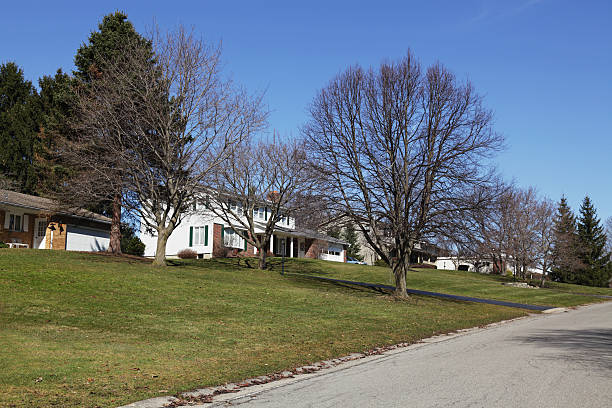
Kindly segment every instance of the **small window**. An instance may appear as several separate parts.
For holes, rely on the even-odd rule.
[[[205,227],[201,226],[203,227],[194,227],[193,230],[193,244],[196,245],[205,245],[206,239],[206,234]]]
[[[46,224],[44,221],[40,221],[38,222],[37,235],[38,237],[42,237],[45,236],[46,232]]]
[[[20,215],[10,214],[9,217],[9,230],[18,232],[22,231],[22,216]]]

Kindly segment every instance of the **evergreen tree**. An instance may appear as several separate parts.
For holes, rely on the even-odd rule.
[[[327,231],[327,235],[331,237],[339,239],[341,235],[341,230],[340,228],[336,226],[331,226]]]
[[[122,51],[122,47],[125,43],[134,41],[143,47],[150,49],[151,57],[153,57],[152,45],[150,41],[141,36],[134,28],[132,24],[128,19],[127,15],[118,11],[104,17],[98,27],[100,31],[95,31],[91,33],[87,44],[84,44],[79,48],[75,57],[75,65],[77,69],[73,74],[81,81],[87,83],[103,73],[105,61],[110,61]]]
[[[140,35],[135,29],[124,13],[118,11],[104,17],[97,30],[91,33],[87,43],[82,45],[78,50],[75,56],[75,65],[77,69],[74,72],[79,87],[83,88],[85,94],[91,87],[94,80],[102,78],[108,63],[117,60],[121,60],[120,56],[129,49],[126,45],[143,49],[150,56],[148,63],[154,64],[154,56],[152,43]],[[96,168],[89,168],[81,170],[83,177],[73,178],[72,184],[77,194],[83,183],[87,184],[88,190],[88,195],[85,199],[91,202],[78,204],[88,204],[89,209],[107,214],[112,218],[109,251],[116,254],[121,253],[120,240],[121,234],[120,227],[124,190],[124,173],[119,170],[102,175],[98,173]],[[101,138],[100,143],[87,151],[92,155],[87,162],[91,163],[96,161],[91,159],[97,157],[109,157],[108,153],[104,154],[106,146]],[[130,99],[131,95],[125,95],[126,99]],[[114,167],[110,163],[107,168]],[[130,128],[127,122],[125,128]],[[118,105],[116,109],[121,109]]]
[[[58,192],[62,187],[63,182],[67,179],[71,170],[69,165],[61,160],[58,154],[58,146],[63,138],[71,140],[73,131],[71,127],[71,121],[74,120],[75,98],[74,88],[75,84],[75,79],[59,69],[54,76],[44,76],[39,80],[41,113],[41,122],[39,138],[40,144],[36,152],[38,173],[45,176],[39,179],[38,192],[42,194],[50,192]]]
[[[348,242],[347,257],[351,257],[359,260],[363,260],[363,256],[359,254],[361,248],[358,242],[357,235],[353,224],[349,222],[346,226],[344,230],[343,235],[344,240]]]
[[[13,61],[0,65],[0,147],[0,172],[3,177],[11,181],[13,186],[19,191],[31,194],[35,193],[38,175],[35,166],[35,151],[37,147],[40,116],[40,107],[37,93],[31,82],[24,79],[23,72]]]
[[[584,265],[579,274],[577,283],[592,286],[606,286],[608,281],[610,270],[608,266],[610,259],[610,253],[605,252],[606,242],[606,237],[604,229],[597,217],[596,210],[588,196],[586,196],[583,201],[580,210],[580,216],[577,227],[579,241],[581,250],[580,257]]]
[[[567,203],[567,199],[563,196],[558,204],[557,213],[555,217],[553,252],[553,266],[551,269],[551,278],[556,281],[570,283],[577,283],[577,273],[581,266],[579,257],[577,233],[575,217]]]

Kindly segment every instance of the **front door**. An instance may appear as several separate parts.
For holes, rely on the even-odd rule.
[[[40,249],[45,249],[45,238],[47,227],[47,222],[46,218],[37,218],[35,221],[35,227],[33,241],[33,248]]]
[[[303,258],[305,255],[305,244],[304,240],[299,239],[301,240],[297,241],[299,242],[299,247],[298,256],[299,258]]]

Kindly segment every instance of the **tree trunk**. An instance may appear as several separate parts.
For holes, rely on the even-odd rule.
[[[163,233],[158,233],[157,245],[156,250],[155,257],[153,263],[154,266],[166,266],[165,257],[166,259],[166,247],[168,238],[168,234],[164,231]]]
[[[542,273],[540,282],[540,286],[541,288],[544,287],[545,277],[545,273],[547,269],[548,266],[546,262],[545,262],[542,267]]]
[[[409,255],[401,259],[397,259],[392,262],[392,267],[394,275],[395,281],[395,287],[394,296],[401,298],[407,298],[408,296],[406,290],[406,271],[408,270],[410,259]]]
[[[261,270],[265,270],[267,267],[267,243],[264,243],[261,248],[258,248],[259,260],[258,268]]]
[[[112,211],[111,230],[110,235],[109,246],[107,251],[113,254],[117,255],[121,255],[121,233],[120,229],[121,223],[121,207],[122,203],[120,194],[115,194],[114,199],[113,197]]]

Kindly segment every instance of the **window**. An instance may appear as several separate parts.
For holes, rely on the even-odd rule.
[[[44,237],[46,233],[46,226],[47,228],[46,222],[42,221],[38,221],[37,230],[37,236],[40,237]]]
[[[223,241],[225,247],[236,248],[244,248],[244,245],[243,240],[234,230],[230,228],[226,228],[225,230],[224,228],[224,237]]]
[[[206,235],[207,231],[207,228],[203,226],[199,227],[193,227],[193,245],[206,245],[207,243],[207,239]]]
[[[20,215],[13,214],[9,214],[9,227],[8,229],[12,231],[23,231],[22,218],[22,216]]]
[[[265,209],[264,207],[260,207],[258,208],[254,208],[253,211],[253,218],[255,219],[259,219],[264,220],[265,218]]]

